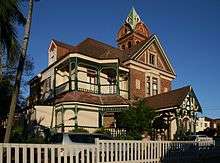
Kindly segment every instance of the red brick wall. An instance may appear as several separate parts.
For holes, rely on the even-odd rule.
[[[171,89],[171,81],[161,78],[161,87],[160,85],[161,89],[160,87],[161,93],[165,92],[166,87],[167,89],[167,91],[171,91],[172,87]]]
[[[131,99],[135,99],[141,97],[141,98],[145,97],[145,73],[134,69],[130,69],[130,95]],[[136,80],[137,78],[140,82],[140,89],[136,89]]]
[[[114,121],[115,123],[114,117],[114,113],[105,113],[104,118],[104,127],[108,128],[113,127],[114,127]]]

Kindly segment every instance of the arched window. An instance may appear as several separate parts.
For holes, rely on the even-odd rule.
[[[121,49],[122,47],[123,51],[125,49],[125,45],[122,45]]]
[[[127,34],[127,28],[125,28],[124,33]]]
[[[131,41],[129,41],[127,45],[129,49],[130,47],[131,49]]]

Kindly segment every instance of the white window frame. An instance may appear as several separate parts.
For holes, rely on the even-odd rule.
[[[156,94],[160,94],[161,93],[160,86],[161,88],[161,83],[160,76],[152,73],[153,72],[149,72],[145,74],[145,97],[153,96],[153,78],[156,78],[157,80],[157,84],[158,90],[157,91],[158,93]],[[147,93],[147,82],[148,78],[147,80],[148,76],[150,79],[150,94]]]
[[[148,64],[153,66],[156,67],[157,65],[157,53],[156,53],[152,51],[148,50]],[[154,57],[155,61],[154,62],[156,63],[152,64],[150,62],[150,56],[151,54],[154,55],[155,59]]]

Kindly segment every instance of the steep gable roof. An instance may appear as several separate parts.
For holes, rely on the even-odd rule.
[[[130,56],[130,59],[133,60],[134,60],[140,56],[144,50],[146,50],[154,41],[157,44],[160,51],[164,59],[170,70],[173,75],[176,75],[174,70],[167,55],[164,50],[163,47],[162,47],[160,42],[156,35],[152,35],[148,40],[142,42],[140,46],[134,47],[134,51],[133,49],[132,52]]]
[[[160,109],[171,108],[176,107],[181,105],[188,94],[188,93],[193,92],[194,95],[194,93],[191,86],[188,86],[181,88],[164,93],[159,94],[154,96],[148,97],[143,99],[146,105],[153,109],[159,110]],[[197,102],[199,101],[196,98]],[[199,106],[201,105],[198,102]]]
[[[89,38],[86,39],[76,46],[77,51],[88,56],[93,57],[99,59],[119,59],[121,63],[122,62],[128,59],[128,57],[129,56],[125,55],[124,51],[123,51],[118,48],[116,48],[102,42]],[[74,50],[70,52],[75,52],[75,50]]]
[[[74,49],[74,46],[64,43],[54,39],[51,40],[58,46],[61,47],[68,49]]]

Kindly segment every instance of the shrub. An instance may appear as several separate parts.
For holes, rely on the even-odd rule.
[[[93,133],[95,133],[102,134],[111,136],[111,132],[107,130],[103,127],[102,127],[98,129]]]
[[[72,130],[69,132],[78,133],[89,133],[89,131],[85,129],[81,128],[76,128]]]

